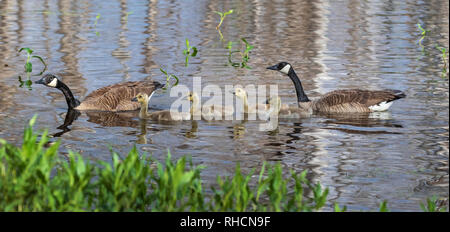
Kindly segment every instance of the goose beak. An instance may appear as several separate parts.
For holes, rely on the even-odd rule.
[[[44,84],[45,82],[44,83],[44,78],[40,78],[42,79],[35,81],[35,84]]]
[[[267,67],[267,69],[272,70],[278,70],[278,66],[277,68],[278,65],[273,65],[275,66],[271,66]]]
[[[138,101],[136,97],[135,97],[131,99],[131,101],[136,102]]]

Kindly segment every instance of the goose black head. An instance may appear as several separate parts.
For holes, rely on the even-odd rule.
[[[286,62],[281,62],[277,64],[269,67],[267,67],[267,69],[279,71],[287,75],[292,68],[290,64]]]
[[[56,88],[57,86],[59,81],[55,75],[51,74],[46,74],[39,80],[34,82],[37,84],[42,84],[46,86]]]

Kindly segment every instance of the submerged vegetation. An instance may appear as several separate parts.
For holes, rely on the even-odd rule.
[[[218,176],[216,184],[212,186],[209,195],[205,193],[201,178],[201,171],[205,166],[195,166],[185,156],[173,162],[169,151],[164,165],[147,155],[140,155],[134,146],[125,158],[111,150],[112,162],[99,161],[95,164],[85,160],[77,153],[69,152],[68,160],[60,160],[58,152],[60,141],[50,143],[46,131],[40,136],[33,132],[32,127],[36,120],[35,115],[26,126],[23,137],[23,145],[19,148],[0,139],[0,205],[0,211],[314,211],[321,210],[327,204],[328,188],[324,188],[318,183],[312,183],[306,178],[307,172],[296,173],[291,170],[289,178],[284,178],[281,164],[271,165],[264,163],[258,176],[257,180],[253,180],[253,171],[247,175],[242,173],[238,163],[234,176],[225,178]],[[434,199],[427,199],[427,206],[421,205],[424,211],[446,211],[435,206]],[[334,204],[334,210],[340,212],[347,211],[346,207],[341,208],[338,204]],[[380,211],[388,211],[386,200],[380,204]],[[287,185],[293,186],[293,191],[288,191]],[[46,144],[51,144],[47,149]]]

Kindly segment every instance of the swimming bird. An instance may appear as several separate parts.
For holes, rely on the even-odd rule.
[[[233,114],[234,110],[232,106],[226,106],[224,107],[212,104],[213,105],[203,105],[200,113],[200,100],[196,92],[189,92],[187,95],[187,99],[189,100],[191,104],[190,111],[191,115],[197,114],[201,114],[202,118],[202,119],[209,120],[220,118],[221,119],[225,116],[229,116]]]
[[[81,102],[73,96],[72,92],[67,85],[60,80],[53,74],[46,74],[39,80],[34,83],[38,84],[42,84],[48,87],[57,88],[64,94],[67,104],[70,109],[82,110],[109,111],[127,111],[140,109],[140,104],[136,102],[132,102],[131,99],[136,96],[137,93],[141,92],[151,94],[157,89],[163,87],[164,85],[155,81],[131,81],[110,85],[96,90],[91,93]]]
[[[266,100],[265,104],[258,103],[254,105],[249,105],[248,102],[248,95],[246,91],[242,88],[238,87],[236,87],[232,93],[237,97],[243,101],[244,107],[244,113],[253,114],[259,112],[257,111],[266,112],[268,109],[268,103],[270,99]],[[285,104],[281,104],[280,107],[280,109],[286,109],[290,107],[289,105]]]
[[[190,114],[186,112],[179,112],[167,110],[157,111],[150,113],[148,113],[148,103],[150,98],[149,98],[147,94],[143,93],[139,93],[130,101],[137,102],[140,104],[140,108],[139,117],[143,119],[149,119],[157,121],[173,121],[190,120]]]
[[[261,111],[265,112],[267,109],[267,105],[258,103],[254,105],[249,105],[248,101],[248,97],[247,93],[243,88],[237,87],[236,87],[232,93],[238,98],[242,100],[243,101],[244,109],[244,113],[250,114],[254,114],[259,112],[257,111]]]
[[[298,107],[306,111],[326,113],[366,113],[380,111],[385,111],[392,105],[393,101],[406,97],[406,96],[402,91],[389,89],[373,91],[369,90],[351,89],[338,90],[332,91],[315,100],[310,100],[305,93],[302,86],[299,78],[290,64],[286,62],[281,62],[277,64],[266,68],[268,69],[280,71],[282,73],[289,76],[295,86],[297,97]]]
[[[282,99],[278,96],[275,96],[266,101],[266,102],[269,112],[269,108],[275,106],[272,111],[277,113],[279,118],[306,118],[311,116],[311,114],[309,110],[305,110],[305,109],[294,106],[286,106],[282,107],[281,100]]]

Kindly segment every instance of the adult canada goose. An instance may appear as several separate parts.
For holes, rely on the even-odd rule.
[[[190,102],[191,103],[190,112],[191,115],[197,114],[201,114],[202,118],[206,120],[209,120],[218,118],[222,119],[223,116],[229,116],[233,114],[234,110],[232,106],[227,106],[223,107],[215,105],[203,105],[202,108],[201,113],[200,110],[199,106],[200,104],[200,100],[196,92],[189,92],[187,96],[187,98]]]
[[[140,92],[151,94],[156,90],[165,86],[155,81],[131,81],[110,85],[96,90],[91,93],[81,102],[74,97],[69,87],[60,80],[54,74],[46,74],[39,80],[34,83],[36,83],[61,90],[65,97],[67,104],[70,109],[83,110],[110,111],[126,111],[139,109],[140,104],[136,102],[131,102],[131,99],[136,96],[136,94]]]
[[[311,101],[307,96],[304,91],[299,78],[290,64],[286,62],[281,62],[276,65],[268,67],[267,69],[280,71],[282,73],[288,75],[293,82],[295,86],[297,96],[298,106],[305,110],[309,110],[313,112],[332,113],[358,112],[365,113],[379,111],[385,111],[392,105],[393,101],[403,98],[406,96],[402,91],[389,89],[376,91],[353,89],[337,90],[330,92],[315,100]]]
[[[149,119],[157,121],[171,121],[190,120],[190,114],[186,112],[172,112],[169,110],[157,111],[150,113],[148,113],[148,106],[149,98],[147,94],[143,93],[138,93],[131,101],[140,103],[140,108],[139,117],[143,119]]]

